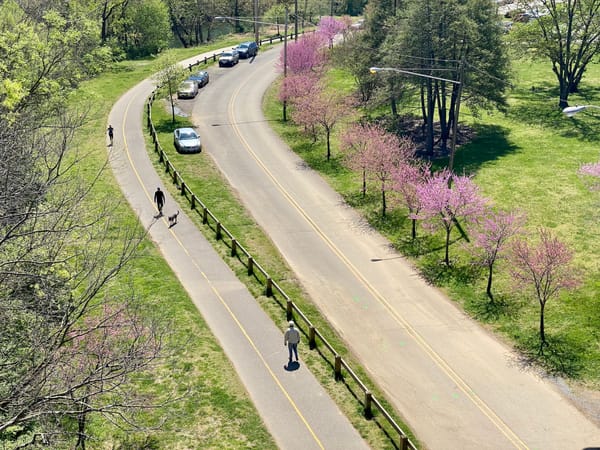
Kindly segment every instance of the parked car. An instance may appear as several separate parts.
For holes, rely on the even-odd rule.
[[[179,86],[177,90],[177,96],[179,99],[186,98],[194,98],[198,93],[198,86],[195,81],[183,81]]]
[[[194,129],[190,128],[179,128],[174,130],[174,145],[176,149],[179,153],[196,153],[201,152],[201,141],[199,136]]]
[[[238,45],[235,49],[239,53],[239,57],[243,59],[256,56],[258,50],[258,46],[256,42],[252,41],[247,41],[249,42],[244,42]]]
[[[222,52],[219,58],[219,67],[229,66],[233,66],[237,64],[239,61],[239,53],[235,50],[230,50],[232,51],[228,51]]]
[[[189,76],[187,80],[185,81],[195,81],[199,89],[205,86],[209,83],[209,75],[207,71],[199,71]]]

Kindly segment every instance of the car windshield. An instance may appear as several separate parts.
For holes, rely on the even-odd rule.
[[[180,132],[179,137],[180,140],[185,140],[196,139],[197,137],[195,133],[193,132]]]
[[[222,56],[227,57],[233,56],[232,55],[232,53],[230,52],[224,52],[223,51]]]
[[[208,74],[205,72],[200,72],[198,73],[197,73],[193,75],[192,76],[192,77],[197,78],[203,78]]]
[[[239,48],[248,48],[249,46],[249,44],[241,44],[240,43]]]
[[[184,89],[190,88],[194,87],[193,86],[192,82],[184,82],[179,86]]]

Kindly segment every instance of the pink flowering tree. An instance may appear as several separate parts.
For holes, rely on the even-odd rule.
[[[316,90],[312,96],[304,96],[296,99],[293,103],[294,109],[292,115],[293,121],[297,124],[313,130],[317,127],[322,128],[325,133],[327,149],[327,160],[329,161],[331,157],[331,134],[338,123],[347,114],[352,104],[352,100],[347,97],[343,97],[333,91],[328,91],[321,88]]]
[[[548,230],[541,228],[537,231],[539,235],[539,243],[535,245],[525,238],[516,240],[512,245],[511,270],[512,275],[519,285],[532,288],[539,303],[540,309],[539,331],[540,337],[540,354],[543,354],[543,347],[547,345],[545,333],[544,313],[547,302],[552,298],[557,296],[561,290],[573,290],[579,285],[572,262],[573,254],[567,245],[551,234]]]
[[[292,41],[287,44],[287,64],[288,74],[297,74],[311,72],[320,72],[327,60],[326,43],[325,37],[318,33],[311,33],[303,36],[297,41]],[[279,61],[279,67],[283,70],[285,56],[282,48]]]
[[[123,405],[129,403],[131,399],[123,398],[120,394],[131,376],[149,368],[155,359],[159,357],[162,346],[161,338],[154,326],[144,321],[133,308],[106,303],[99,314],[85,318],[80,325],[75,325],[65,337],[65,343],[60,352],[57,375],[61,378],[60,383],[72,387],[69,392],[71,407],[65,414],[74,416],[77,421],[77,443],[75,448],[84,448],[87,437],[86,429],[89,415],[93,413],[106,416],[113,420],[124,417],[123,409],[97,402],[97,397],[111,395],[116,399],[121,398],[115,403]],[[137,399],[135,403],[149,407],[147,400]]]
[[[474,232],[474,247],[479,250],[479,263],[487,269],[488,275],[486,293],[491,302],[495,302],[492,292],[493,271],[495,263],[503,257],[510,239],[519,233],[525,221],[525,216],[519,213],[511,212],[489,210],[478,222]]]
[[[387,207],[386,193],[391,187],[393,173],[401,164],[409,164],[414,158],[414,146],[410,140],[405,138],[399,138],[394,134],[388,132],[381,126],[374,124],[358,124],[349,128],[342,138],[342,146],[345,150],[345,159],[350,168],[363,171],[363,197],[366,192],[366,183],[367,179],[375,180],[380,186],[382,202],[382,215],[385,216]]]
[[[417,188],[426,182],[431,175],[430,164],[417,160],[411,161],[413,162],[401,164],[392,171],[392,189],[399,194],[400,201],[408,210],[408,217],[411,218],[412,225],[411,230],[411,239],[416,240],[416,230],[417,218],[421,210],[421,202],[417,192]]]
[[[329,48],[333,48],[334,38],[348,28],[348,25],[344,21],[338,20],[333,17],[329,16],[323,16],[319,22],[318,26],[317,33],[323,35],[326,39],[329,45]]]
[[[424,227],[433,233],[441,227],[445,232],[445,255],[444,262],[448,267],[449,263],[449,247],[451,231],[461,220],[474,221],[484,213],[487,201],[479,194],[479,190],[470,177],[453,175],[447,169],[433,174],[424,184],[417,186],[417,193],[422,210],[414,217],[424,219]],[[448,186],[451,177],[453,182],[452,186]]]
[[[600,190],[600,180],[597,179],[600,178],[600,162],[595,163],[588,163],[581,165],[581,166],[578,172],[580,175],[589,176],[593,177],[594,179],[589,187],[593,190]]]
[[[282,81],[281,87],[279,93],[279,97],[280,101],[287,101],[293,104],[296,100],[306,96],[311,97],[318,94],[320,91],[318,74],[310,72],[304,72],[302,73],[294,74],[287,77]]]

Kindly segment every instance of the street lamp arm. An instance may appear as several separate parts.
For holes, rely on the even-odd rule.
[[[460,81],[443,78],[411,71],[406,70],[402,69],[387,67],[372,67],[368,70],[373,74],[383,71],[390,71],[395,72],[412,75],[414,76],[428,78],[448,82],[459,85],[462,83]]]
[[[570,106],[563,109],[562,112],[568,117],[572,117],[576,114],[588,108],[600,109],[600,106],[592,105],[578,105],[576,106]]]

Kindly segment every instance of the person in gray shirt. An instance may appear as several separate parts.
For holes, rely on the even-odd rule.
[[[284,337],[284,345],[288,345],[289,355],[289,362],[293,361],[292,360],[292,353],[295,357],[295,361],[298,361],[297,347],[300,340],[300,335],[299,331],[295,327],[294,321],[289,321],[289,327],[286,331]]]

